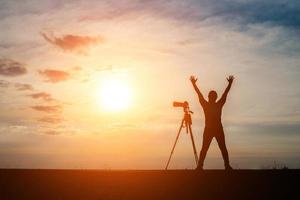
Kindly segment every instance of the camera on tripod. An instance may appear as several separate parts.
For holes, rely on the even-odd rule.
[[[176,137],[175,142],[172,148],[171,153],[167,162],[167,164],[165,168],[167,170],[172,156],[178,139],[182,128],[186,128],[186,133],[190,135],[192,143],[194,155],[195,157],[196,166],[198,162],[198,157],[195,144],[191,126],[192,125],[192,121],[191,114],[193,114],[193,112],[189,110],[189,105],[187,101],[181,102],[174,101],[173,104],[174,107],[181,107],[183,108],[184,114]]]
[[[193,114],[193,111],[190,111],[189,107],[189,103],[187,101],[181,102],[174,101],[173,103],[173,107],[182,107],[184,112],[185,113],[184,118],[187,123],[192,124],[192,120],[190,114],[190,113]]]

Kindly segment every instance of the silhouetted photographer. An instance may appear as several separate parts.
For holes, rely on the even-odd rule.
[[[218,145],[221,150],[224,162],[225,168],[226,170],[230,170],[233,168],[230,166],[228,153],[225,142],[225,138],[222,124],[221,119],[223,105],[225,104],[227,96],[233,82],[234,78],[232,75],[227,78],[228,82],[228,85],[223,94],[221,98],[217,102],[217,93],[213,90],[209,92],[208,97],[208,101],[206,101],[196,84],[197,80],[198,79],[191,75],[190,79],[199,99],[199,101],[203,109],[205,117],[205,126],[203,136],[203,141],[197,168],[197,170],[202,170],[205,157],[211,142],[214,137],[216,138]]]

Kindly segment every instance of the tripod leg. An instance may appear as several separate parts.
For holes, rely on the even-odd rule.
[[[188,125],[188,126],[191,138],[193,147],[194,155],[195,156],[196,166],[198,163],[198,157],[195,144],[193,135],[191,127],[191,124]]]
[[[173,153],[177,142],[182,128],[183,128],[184,120],[185,119],[183,119],[180,126],[179,130],[176,137],[175,142],[173,146],[168,160],[167,164],[165,168],[166,171],[168,167]]]

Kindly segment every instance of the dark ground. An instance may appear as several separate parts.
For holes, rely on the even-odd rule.
[[[64,199],[77,200],[120,200],[124,199],[139,200],[170,200],[178,199],[182,200],[193,199],[298,199],[300,190],[300,170],[235,170],[231,172],[226,172],[222,170],[206,170],[202,172],[196,172],[191,170],[147,171],[118,171],[84,170],[35,170],[13,169],[0,169],[0,200],[23,200],[27,199],[32,200],[60,200]]]

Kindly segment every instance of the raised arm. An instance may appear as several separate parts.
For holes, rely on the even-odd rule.
[[[225,104],[228,93],[229,92],[234,79],[234,76],[230,75],[232,76],[230,76],[227,78],[228,84],[228,85],[225,90],[222,96],[218,102],[218,103]]]
[[[191,75],[190,80],[198,96],[200,104],[203,105],[207,102],[206,101],[203,96],[196,84],[197,80],[198,79],[193,76],[192,77]]]

